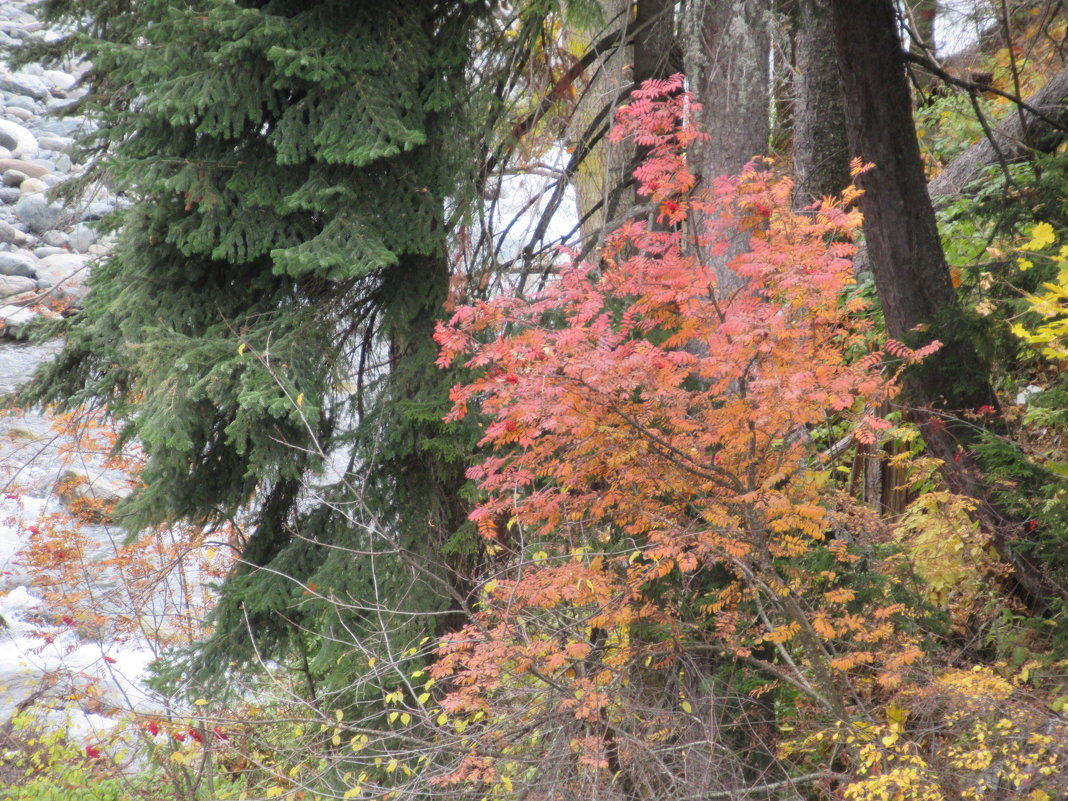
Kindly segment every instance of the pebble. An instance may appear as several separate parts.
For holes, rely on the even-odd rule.
[[[25,195],[36,193],[42,193],[48,190],[48,186],[40,179],[26,177],[19,182],[19,188],[21,193]]]
[[[0,220],[0,243],[14,244],[19,245],[26,243],[26,235],[6,221]]]
[[[30,178],[25,172],[14,169],[7,169],[0,176],[0,181],[6,186],[13,187],[17,187]]]
[[[70,90],[77,83],[77,78],[71,74],[57,70],[43,70],[42,77],[49,81],[55,88],[64,91]]]
[[[92,245],[96,243],[99,237],[96,231],[90,226],[83,224],[78,224],[72,229],[67,238],[67,243],[71,250],[77,253],[86,253]]]
[[[43,79],[22,71],[17,73],[6,75],[0,75],[0,89],[20,95],[26,95],[41,101],[49,95],[49,84]]]

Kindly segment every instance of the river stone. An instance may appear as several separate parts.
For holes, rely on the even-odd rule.
[[[0,120],[0,144],[12,151],[16,151],[25,157],[34,157],[39,150],[36,138],[27,128],[9,120]]]
[[[29,179],[28,175],[20,170],[10,169],[3,172],[0,179],[5,186],[9,186],[18,187],[25,181]]]
[[[37,100],[44,100],[49,95],[49,83],[42,78],[22,72],[18,72],[10,75],[0,76],[0,89],[18,95],[28,96]]]
[[[84,222],[98,220],[111,213],[115,208],[112,202],[101,200],[90,202],[81,213],[80,220]]]
[[[83,298],[85,293],[84,282],[88,275],[89,256],[64,252],[46,257],[37,262],[36,269],[39,283],[44,287],[56,287],[55,295],[77,302]]]
[[[38,140],[39,147],[46,150],[61,151],[65,150],[74,144],[74,139],[69,137],[55,136],[40,136]]]
[[[7,204],[11,204],[17,202],[21,195],[17,187],[6,187],[0,186],[0,202]]]
[[[23,122],[30,122],[35,116],[33,112],[19,107],[9,107],[5,110],[5,114],[10,117],[13,117]]]
[[[41,76],[59,90],[66,91],[72,88],[77,81],[76,77],[68,73],[57,70],[44,70]]]
[[[55,162],[56,170],[61,173],[69,173],[73,166],[73,163],[70,157],[67,153],[61,153],[56,157]]]
[[[0,305],[0,336],[15,338],[20,337],[25,326],[37,318],[38,314],[25,307],[13,305]],[[6,435],[11,436],[14,430],[9,430]]]
[[[10,158],[0,158],[0,171],[16,170],[25,174],[29,177],[36,178],[40,178],[49,173],[49,169],[45,165],[26,160]]]
[[[22,276],[10,276],[2,275],[0,278],[0,297],[6,297],[34,291],[38,288],[37,284],[33,279]]]
[[[26,225],[33,232],[40,234],[54,227],[62,214],[62,209],[59,205],[50,203],[42,193],[24,194],[15,205],[15,213],[18,219]]]
[[[69,234],[67,243],[71,250],[77,253],[86,253],[89,249],[98,239],[98,233],[91,227],[84,224],[78,224],[72,228]]]
[[[40,179],[27,177],[19,183],[20,192],[24,195],[44,193],[48,189],[48,185]]]
[[[35,267],[36,263],[36,259],[26,254],[18,252],[0,252],[0,275],[11,276],[19,276],[34,279],[37,277]]]
[[[68,235],[62,231],[58,230],[49,230],[41,235],[41,239],[46,245],[59,248],[67,247],[68,243]]]
[[[6,221],[0,220],[0,243],[6,243],[19,245],[24,244],[27,238],[25,234],[17,229]]]

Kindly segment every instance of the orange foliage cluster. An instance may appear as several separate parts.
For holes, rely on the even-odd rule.
[[[461,308],[438,331],[442,365],[462,358],[478,377],[454,389],[452,419],[462,418],[475,405],[488,420],[482,444],[494,453],[469,473],[486,495],[472,515],[500,569],[483,587],[481,610],[470,625],[443,641],[433,676],[452,682],[443,706],[449,714],[530,721],[534,715],[566,715],[616,731],[629,728],[628,686],[642,670],[678,672],[681,656],[701,649],[753,664],[802,693],[834,718],[845,716],[845,673],[865,669],[892,686],[920,651],[894,624],[904,609],[881,601],[861,603],[843,581],[855,557],[833,531],[856,528],[849,503],[830,490],[828,445],[832,425],[867,441],[890,424],[867,412],[896,393],[895,372],[886,364],[911,362],[926,356],[893,342],[884,353],[871,350],[863,300],[851,295],[853,245],[846,241],[861,219],[851,207],[855,192],[802,213],[792,210],[792,185],[756,161],[738,178],[719,178],[708,191],[697,191],[684,151],[700,136],[689,123],[693,107],[678,80],[648,84],[620,114],[614,138],[630,136],[649,153],[635,177],[659,210],[656,221],[630,221],[608,238],[597,264],[571,264],[535,299],[508,296]],[[503,754],[518,743],[498,727],[472,747],[471,761],[450,779],[488,781],[483,747]],[[732,295],[718,292],[714,262],[739,237],[748,245],[728,266],[748,283]],[[607,735],[597,735],[592,753],[576,737],[574,748],[588,764],[609,766]],[[823,570],[809,567],[816,552],[830,555]]]

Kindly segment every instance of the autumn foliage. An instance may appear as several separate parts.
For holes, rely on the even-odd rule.
[[[851,235],[860,223],[852,192],[807,211],[791,210],[792,186],[762,162],[702,189],[688,169],[685,151],[700,135],[689,123],[692,106],[677,79],[647,84],[620,113],[613,137],[632,137],[649,155],[634,176],[659,211],[654,219],[630,221],[610,236],[596,264],[570,264],[534,298],[505,296],[459,309],[437,335],[444,365],[461,358],[476,377],[453,390],[453,420],[478,410],[486,419],[483,443],[492,453],[469,473],[485,495],[472,515],[498,570],[482,587],[481,608],[470,626],[443,641],[434,675],[451,683],[444,711],[485,721],[483,734],[470,741],[470,758],[446,780],[509,785],[533,753],[559,748],[574,769],[555,768],[555,794],[565,786],[652,792],[657,797],[729,790],[731,781],[782,778],[759,759],[736,766],[714,748],[684,747],[709,726],[737,727],[756,751],[776,753],[775,720],[753,721],[754,709],[773,710],[775,696],[811,706],[818,718],[843,723],[851,719],[856,680],[863,678],[869,696],[900,686],[905,669],[921,655],[884,580],[861,589],[853,579],[858,553],[875,554],[865,528],[879,530],[836,488],[833,473],[843,440],[871,441],[891,425],[869,411],[895,395],[897,367],[926,356],[895,342],[874,349],[862,299],[852,293]],[[747,284],[734,294],[719,293],[710,259],[741,237],[747,246],[729,265]],[[551,717],[567,736],[530,735],[537,717]],[[751,672],[744,691],[715,677],[741,667]],[[896,570],[890,560],[868,565],[875,575]],[[728,704],[716,690],[742,695]]]

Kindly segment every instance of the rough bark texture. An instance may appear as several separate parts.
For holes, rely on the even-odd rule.
[[[684,5],[682,22],[684,63],[697,101],[703,105],[699,127],[710,135],[710,140],[695,148],[692,155],[695,171],[706,185],[720,175],[738,173],[753,157],[766,154],[769,135],[769,101],[770,0],[693,0]],[[727,253],[717,267],[720,293],[729,294],[745,283],[724,266],[734,253]]]
[[[942,250],[932,206],[928,195],[912,115],[911,102],[891,0],[831,0],[832,18],[851,152],[876,166],[857,181],[865,192],[860,201],[865,217],[864,231],[872,270],[890,337],[916,344],[936,336],[944,342],[943,348],[909,376],[914,401],[954,411],[993,403],[986,370],[962,326],[962,318]]]
[[[798,206],[809,205],[822,197],[840,193],[849,183],[849,154],[834,45],[830,30],[830,10],[826,0],[799,0],[796,11],[797,27],[795,46],[797,73],[795,90],[793,167],[796,184],[795,196]]]
[[[993,142],[985,138],[966,150],[949,164],[929,185],[929,192],[936,205],[943,205],[963,193],[967,187],[980,179],[986,169],[999,162],[998,150],[1007,163],[1017,163],[1026,159],[1028,152],[1024,139],[1020,113],[1010,113],[993,131]],[[1022,115],[1026,122],[1028,136],[1036,150],[1047,153],[1053,152],[1068,136],[1068,68],[1051,78],[1044,87],[1027,100],[1027,104],[1041,113],[1046,119],[1024,109]]]

